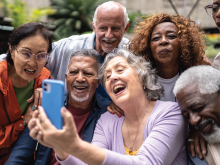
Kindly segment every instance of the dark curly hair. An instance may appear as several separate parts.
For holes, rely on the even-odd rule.
[[[185,18],[179,15],[171,15],[163,13],[158,13],[160,14],[153,14],[151,15],[141,22],[136,26],[134,31],[136,35],[131,41],[130,46],[130,50],[135,54],[141,55],[147,60],[152,62],[153,67],[157,67],[155,65],[154,58],[153,58],[150,46],[151,36],[153,30],[155,26],[163,22],[171,22],[175,24],[178,28],[178,35],[180,39],[181,44],[180,45],[180,54],[179,58],[180,62],[180,67],[182,71],[183,71],[192,66],[198,65],[202,63],[203,59],[203,57],[205,54],[204,50],[205,48],[204,33],[196,23],[188,18]]]
[[[17,46],[21,40],[27,37],[36,35],[37,34],[41,35],[44,39],[48,41],[49,46],[47,51],[49,54],[52,50],[52,44],[54,37],[53,33],[46,28],[43,24],[39,23],[31,22],[32,23],[28,23],[21,26],[17,29],[9,36],[8,45],[11,45],[11,49],[14,50],[15,50],[15,46]],[[6,60],[9,64],[14,65],[14,63],[11,57],[11,54],[9,50],[8,50],[6,58]],[[34,41],[32,42],[36,42],[38,41]]]

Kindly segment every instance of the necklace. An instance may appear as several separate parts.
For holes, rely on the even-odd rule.
[[[150,103],[150,100],[149,102],[143,116],[140,123],[137,133],[133,142],[131,146],[130,139],[130,135],[129,134],[128,125],[125,117],[125,121],[127,128],[127,129],[129,140],[130,147],[129,148],[129,153],[133,152],[132,151],[131,148],[132,148],[134,144],[140,129],[141,124],[147,111],[148,107]]]

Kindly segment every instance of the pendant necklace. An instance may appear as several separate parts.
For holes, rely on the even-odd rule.
[[[131,146],[130,139],[130,137],[128,127],[128,125],[125,117],[125,124],[126,122],[127,129],[129,140],[130,147],[129,148],[129,154],[131,154],[132,150],[131,150],[134,144],[140,129],[141,124],[147,111],[148,107],[150,103],[150,99],[149,102],[143,116],[138,129],[137,133],[133,142]]]

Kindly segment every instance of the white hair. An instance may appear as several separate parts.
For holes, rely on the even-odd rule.
[[[94,26],[96,26],[97,18],[97,12],[99,8],[105,5],[106,6],[108,6],[112,4],[116,4],[116,2],[112,1],[107,1],[109,2],[106,2],[98,6],[95,11],[93,19]],[[128,14],[126,8],[122,5],[118,3],[117,4],[119,4],[123,11],[124,17],[124,27],[125,29],[129,21]]]
[[[199,92],[202,94],[210,94],[215,93],[219,91],[220,81],[220,71],[216,69],[211,66],[206,65],[202,65],[200,66],[195,66],[188,69],[181,74],[178,80],[177,80],[173,90],[174,95],[176,96],[178,92],[187,86],[191,85],[196,84]]]

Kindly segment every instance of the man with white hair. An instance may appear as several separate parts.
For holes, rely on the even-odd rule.
[[[195,159],[195,158],[190,160],[190,164],[200,164],[198,165],[206,164],[206,160],[208,164],[213,165],[219,165],[220,163],[220,102],[220,71],[216,69],[211,66],[196,66],[189,69],[182,73],[175,85],[173,91],[181,110],[183,116],[188,119],[189,124],[194,128],[192,129],[198,130],[204,137],[208,143],[208,148],[207,146],[208,153],[204,156],[205,160],[201,160],[199,158]]]
[[[102,64],[107,53],[112,52],[116,48],[125,48],[127,43],[129,39],[123,38],[124,33],[127,32],[129,25],[128,21],[129,21],[128,15],[125,7],[118,3],[112,1],[108,1],[98,6],[95,12],[92,25],[93,29],[93,34],[87,34],[76,36],[75,35],[68,38],[62,39],[58,41],[53,44],[53,50],[50,54],[50,59],[46,67],[51,71],[52,78],[65,81],[65,75],[71,54],[71,53],[80,49],[95,49],[99,54],[100,59]],[[104,98],[109,98],[103,87],[100,85],[97,90]]]

